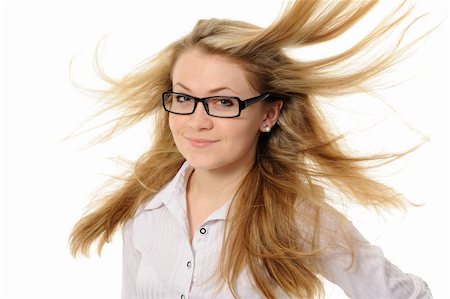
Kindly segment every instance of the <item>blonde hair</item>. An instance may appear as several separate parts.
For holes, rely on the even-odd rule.
[[[120,108],[124,111],[104,140],[109,138],[116,132],[153,115],[155,120],[154,144],[135,164],[132,172],[118,189],[108,195],[75,225],[70,237],[71,253],[88,255],[90,247],[97,240],[99,253],[116,231],[134,216],[137,210],[173,178],[185,160],[176,147],[168,126],[168,115],[161,107],[161,93],[171,88],[171,73],[173,65],[182,52],[195,47],[211,54],[222,55],[240,64],[249,74],[249,80],[257,91],[271,93],[271,99],[284,101],[280,117],[270,134],[263,134],[259,137],[255,164],[238,188],[228,216],[227,227],[218,271],[236,297],[235,282],[244,268],[248,268],[258,289],[267,298],[275,298],[274,288],[279,288],[289,296],[310,298],[323,293],[322,284],[317,275],[320,252],[317,243],[318,234],[333,233],[319,229],[323,211],[327,210],[338,220],[342,215],[327,206],[317,184],[325,185],[337,190],[358,204],[383,208],[403,206],[404,201],[393,189],[370,178],[365,172],[369,168],[398,158],[405,154],[381,154],[357,157],[345,153],[339,142],[343,136],[334,136],[325,122],[316,100],[320,96],[326,97],[367,91],[369,81],[388,69],[409,46],[401,48],[396,44],[392,50],[380,53],[355,67],[349,63],[353,57],[367,52],[400,24],[410,14],[410,10],[402,11],[403,3],[380,23],[365,37],[349,49],[337,55],[313,61],[297,61],[286,54],[287,49],[313,45],[334,39],[348,30],[373,8],[377,1],[320,1],[302,0],[287,4],[281,16],[266,29],[244,22],[219,19],[200,20],[190,34],[173,43],[119,81],[103,76],[112,86],[103,93],[108,100],[105,110]],[[312,236],[306,236],[298,227],[299,219],[311,228]],[[299,203],[309,208],[299,211]],[[398,42],[403,38],[403,32],[398,35]]]

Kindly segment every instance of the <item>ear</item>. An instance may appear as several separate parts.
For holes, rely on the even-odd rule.
[[[275,125],[278,120],[283,105],[283,101],[276,101],[268,104],[265,111],[264,118],[259,129],[263,132],[270,132],[271,128]]]

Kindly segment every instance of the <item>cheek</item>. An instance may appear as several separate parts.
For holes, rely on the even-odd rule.
[[[247,147],[254,142],[258,134],[259,130],[259,125],[255,122],[250,123],[239,123],[231,125],[221,127],[224,136],[227,136],[233,145],[231,146],[242,147]]]
[[[236,135],[240,134],[241,137],[246,139],[254,137],[259,131],[259,129],[262,123],[263,117],[264,116],[260,113],[249,113],[248,115],[244,115],[243,120],[242,118],[243,121],[236,126],[234,132],[235,130]]]
[[[179,119],[178,119],[171,114],[169,114],[168,125],[169,123],[169,128],[173,136],[175,136],[178,129],[179,129],[180,125],[179,123],[180,123]]]
[[[179,135],[180,130],[183,126],[181,123],[181,121],[175,117],[169,116],[169,123],[168,121],[170,132],[175,143],[177,147],[177,149],[180,145],[180,133]]]

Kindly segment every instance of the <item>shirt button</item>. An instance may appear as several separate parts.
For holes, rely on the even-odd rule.
[[[203,227],[201,228],[200,229],[200,233],[203,235],[207,233],[207,230]]]
[[[183,299],[185,299],[185,295],[183,293],[180,298]]]
[[[191,268],[192,265],[191,261],[188,261],[187,264],[187,268]]]

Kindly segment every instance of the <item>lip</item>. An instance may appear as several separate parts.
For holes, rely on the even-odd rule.
[[[207,139],[195,138],[186,137],[186,138],[193,147],[197,147],[201,148],[209,146],[219,141],[217,140],[211,140]]]

